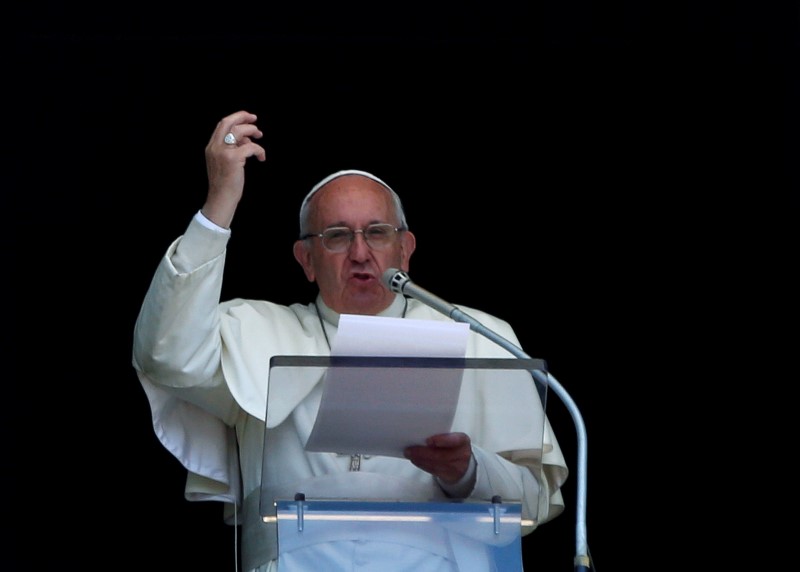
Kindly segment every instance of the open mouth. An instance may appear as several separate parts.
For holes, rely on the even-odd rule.
[[[373,279],[374,278],[371,274],[367,273],[353,273],[352,278],[358,281],[368,281]]]

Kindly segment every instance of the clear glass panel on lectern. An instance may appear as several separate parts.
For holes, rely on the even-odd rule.
[[[415,551],[445,551],[456,566],[447,570],[489,570],[464,563],[489,558],[497,571],[521,570],[520,535],[535,525],[542,492],[538,487],[543,452],[547,388],[532,371],[545,372],[544,361],[532,359],[393,358],[347,356],[276,356],[270,362],[259,515],[266,523],[274,524],[280,558],[301,557],[300,548],[343,540],[388,542],[403,547],[402,557],[412,559]],[[469,434],[479,467],[473,497],[462,499],[449,498],[432,477],[403,458],[404,447],[422,443],[431,434],[459,432]],[[527,494],[519,494],[520,465],[529,469]]]

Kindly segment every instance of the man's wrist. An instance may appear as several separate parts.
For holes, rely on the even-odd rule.
[[[226,234],[230,234],[230,229],[222,227],[218,225],[212,221],[202,213],[202,210],[198,210],[196,214],[195,213],[195,218],[200,224],[209,229]]]
[[[451,498],[465,498],[469,496],[474,488],[477,471],[477,462],[473,453],[470,457],[468,468],[462,477],[454,483],[445,483],[437,477],[437,481],[441,489]]]

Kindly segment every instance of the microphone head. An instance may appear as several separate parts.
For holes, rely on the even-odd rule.
[[[410,279],[407,273],[395,268],[387,268],[382,275],[382,280],[384,284],[390,291],[402,294],[405,284],[410,281]]]

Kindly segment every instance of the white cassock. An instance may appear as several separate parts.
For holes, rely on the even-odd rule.
[[[549,423],[540,410],[542,432],[533,437],[527,430],[536,404],[542,408],[533,384],[473,395],[467,412],[460,407],[452,430],[465,432],[472,438],[475,463],[474,487],[444,490],[434,478],[401,458],[375,456],[362,459],[358,472],[352,470],[350,456],[308,452],[303,448],[316,418],[322,384],[286,387],[283,395],[270,394],[269,450],[264,450],[267,384],[271,356],[330,355],[329,341],[335,334],[339,316],[321,302],[284,306],[264,301],[237,299],[219,303],[228,234],[206,228],[195,217],[184,234],[171,245],[158,266],[136,322],[132,362],[150,402],[154,429],[161,442],[187,469],[186,497],[190,500],[218,500],[226,503],[226,517],[232,517],[234,505],[242,531],[242,570],[277,570],[278,551],[276,525],[262,521],[259,505],[262,487],[273,498],[292,498],[297,491],[311,498],[395,499],[428,501],[455,497],[488,500],[495,496],[522,504],[522,518],[536,522],[525,534],[564,511],[560,489],[567,476],[567,466]],[[315,569],[324,561],[326,571],[361,569],[431,571],[486,570],[480,550],[460,534],[407,535],[382,532],[378,538],[350,529],[314,544],[281,555],[280,572]],[[450,319],[413,299],[399,297],[380,315],[442,321]],[[470,332],[466,357],[509,358],[512,354],[480,335]],[[518,340],[508,323],[476,310],[460,308],[515,345]]]

